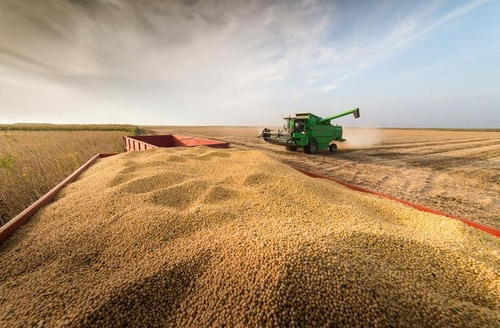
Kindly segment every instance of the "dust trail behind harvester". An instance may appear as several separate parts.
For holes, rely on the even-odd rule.
[[[344,128],[345,131],[344,134],[347,141],[342,144],[342,148],[353,149],[358,149],[369,148],[378,145],[382,142],[382,136],[378,128]]]

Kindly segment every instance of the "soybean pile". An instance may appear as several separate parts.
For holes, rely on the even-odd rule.
[[[258,151],[198,147],[161,149],[126,153],[100,160],[60,193],[56,200],[42,209],[0,247],[0,326],[97,327],[140,326],[148,327],[219,326],[321,326],[500,327],[500,242],[498,238],[469,227],[458,221],[422,212],[377,196],[356,192],[327,180],[310,178]]]

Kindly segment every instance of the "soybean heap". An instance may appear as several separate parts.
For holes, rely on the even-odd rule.
[[[160,149],[126,153],[100,160],[59,194],[57,200],[42,209],[0,247],[0,327],[45,325],[51,327],[118,326],[176,327],[189,326],[331,326],[500,327],[500,240],[454,220],[422,212],[376,196],[356,192],[326,180],[312,179],[258,151],[218,150],[203,147]]]

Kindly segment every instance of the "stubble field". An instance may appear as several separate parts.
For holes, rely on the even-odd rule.
[[[160,126],[146,128],[157,134],[181,134],[223,140],[231,143],[231,147],[239,149],[257,149],[287,164],[360,186],[494,227],[500,228],[500,131],[393,129],[376,129],[346,128],[343,135],[348,141],[338,144],[339,150],[334,154],[322,150],[316,155],[306,155],[301,150],[294,152],[286,151],[284,147],[269,144],[256,137],[261,133],[262,127],[196,127]]]

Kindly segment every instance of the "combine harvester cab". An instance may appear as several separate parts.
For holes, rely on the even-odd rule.
[[[259,137],[270,143],[285,146],[287,150],[292,151],[303,148],[305,153],[310,154],[315,154],[318,150],[329,149],[332,153],[337,151],[337,146],[333,141],[343,142],[343,130],[342,126],[330,124],[332,120],[351,114],[357,119],[360,115],[358,107],[357,108],[324,118],[315,115],[311,113],[297,113],[295,117],[290,116],[285,118],[284,129],[274,132],[269,129],[265,128]]]

